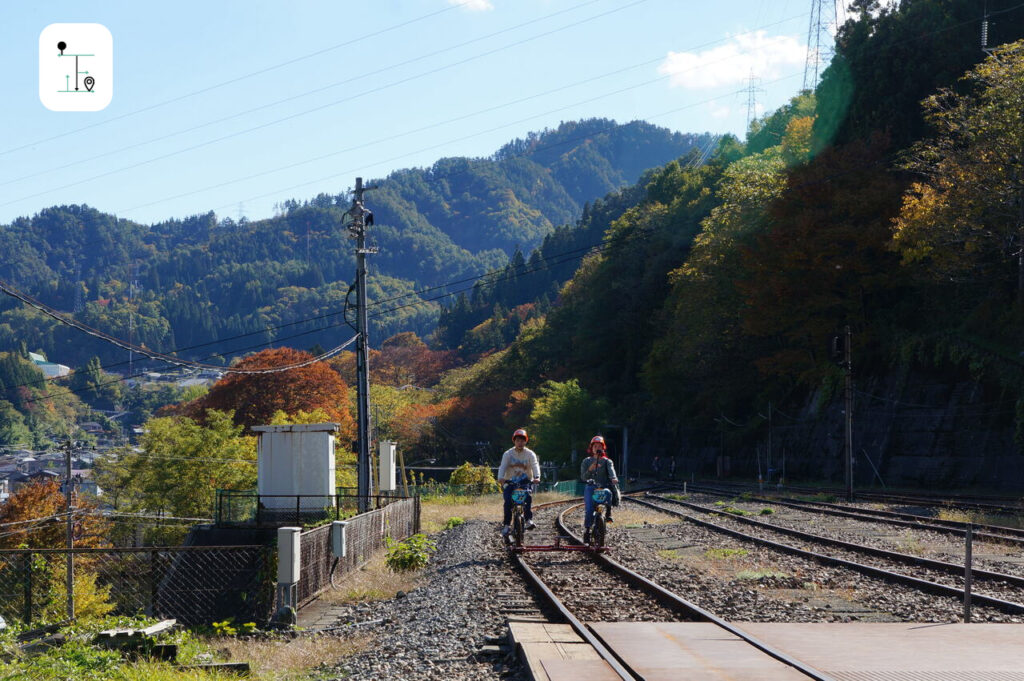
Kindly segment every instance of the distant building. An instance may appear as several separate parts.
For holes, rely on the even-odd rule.
[[[50,362],[42,355],[29,352],[29,358],[43,373],[46,378],[50,379],[67,376],[72,372],[69,366]]]

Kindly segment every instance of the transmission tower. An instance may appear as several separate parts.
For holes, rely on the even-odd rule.
[[[811,0],[811,8],[807,44],[807,49],[802,90],[813,90],[817,83],[821,64],[827,63],[834,53],[834,40],[828,28],[837,24],[836,6],[834,0]]]
[[[767,93],[764,88],[759,87],[760,82],[760,78],[755,77],[751,70],[748,80],[748,87],[746,88],[747,98],[747,109],[746,126],[747,134],[750,135],[751,125],[757,116],[757,95]]]

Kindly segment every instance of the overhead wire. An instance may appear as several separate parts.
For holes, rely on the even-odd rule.
[[[538,39],[629,8],[649,0],[633,0],[628,4],[576,22],[529,37],[501,47],[495,48],[467,58],[383,85],[365,90],[338,100],[279,118],[239,131],[231,133],[187,147],[73,182],[48,189],[1,203],[1,207],[72,187],[140,167],[246,134],[260,130],[367,96],[426,76],[435,74],[525,43]]]
[[[325,54],[343,47],[348,47],[398,29],[474,3],[477,0],[464,0],[456,2],[452,2],[446,7],[385,28],[363,34],[325,48],[266,67],[181,95],[176,96],[132,111],[52,136],[0,151],[0,156],[30,148],[52,141],[77,134],[171,104],[239,82]]]
[[[435,123],[341,149],[286,165],[280,166],[217,184],[204,186],[200,188],[154,201],[118,210],[117,213],[125,213],[154,205],[166,201],[178,199],[271,174],[327,159],[341,154],[348,153],[415,134],[494,111],[544,97],[584,84],[615,75],[663,60],[664,56],[660,55],[654,58],[635,63],[600,75],[594,76],[524,97]],[[289,100],[286,99],[242,112],[150,140],[82,159],[62,166],[52,167],[31,175],[24,176],[0,183],[0,186],[21,180],[27,179],[82,163],[94,161],[100,158],[125,151],[214,124]],[[602,98],[612,96],[670,78],[672,74],[666,75],[595,97],[564,107],[509,123],[506,127],[542,116],[546,116],[572,106],[577,106]],[[799,15],[777,21],[740,34],[752,33],[789,22],[803,16]],[[699,49],[720,43],[727,39],[719,39],[698,45],[689,49]],[[736,58],[736,55],[730,55],[710,63],[716,63]],[[326,88],[319,88],[299,96],[317,92]],[[694,70],[708,65],[704,63],[701,67],[696,66],[687,70]],[[512,28],[517,28],[527,24],[521,24]],[[469,42],[475,42],[482,39],[479,38]],[[365,77],[365,74],[354,79]],[[460,47],[468,43],[455,46]],[[466,138],[459,138],[456,142]]]
[[[614,245],[615,240],[624,241],[631,235],[604,237],[595,244],[590,244],[558,254],[542,261],[539,265],[518,272],[513,271],[509,272],[505,266],[477,276],[458,280],[456,283],[474,282],[493,277],[525,275],[540,271],[578,259],[593,251],[601,252]],[[474,286],[470,286],[441,294],[425,300],[421,300],[379,311],[368,316],[376,318],[395,311],[425,304],[471,290]],[[64,388],[62,393],[56,396],[43,396],[21,400],[24,405],[86,390],[89,388],[78,389]],[[270,342],[279,342],[340,326],[340,324],[332,324],[303,332],[289,337],[279,338]],[[120,377],[103,382],[98,387],[119,383],[143,375],[144,372],[130,377]],[[403,298],[410,294],[402,295],[369,304],[370,308]],[[449,283],[442,286],[431,287],[420,292],[437,290],[454,284]],[[248,350],[267,345],[269,343],[261,343],[243,350]],[[331,313],[321,317],[336,316],[341,313]],[[220,356],[219,352],[206,358]],[[225,368],[212,365],[219,371]],[[644,230],[639,230],[635,233],[640,234]]]
[[[353,338],[317,357],[278,367],[254,369],[240,369],[236,367],[226,367],[181,359],[162,353],[151,351],[144,347],[135,345],[93,328],[75,319],[66,317],[48,306],[0,281],[0,291],[17,299],[61,323],[118,347],[138,353],[152,359],[183,367],[216,370],[228,373],[251,374],[265,374],[276,373],[304,367],[335,355],[357,339]]]
[[[176,358],[172,358],[168,357],[168,358],[157,356],[152,358],[154,358],[165,361],[170,360],[172,364],[177,364],[180,362]],[[403,305],[392,309],[398,309],[424,303],[430,301],[420,301],[407,305]],[[223,372],[224,368],[219,366],[209,366],[209,368]],[[939,33],[943,31],[950,30],[950,28],[956,28],[954,27],[947,27],[933,33]],[[667,112],[663,114],[657,116],[662,116],[667,115],[670,113],[674,113],[679,110],[672,110],[671,112]],[[256,332],[251,332],[252,334],[263,333],[265,332],[261,330]],[[1001,11],[1010,11],[1013,9],[1018,8],[1016,7],[1006,9]],[[271,370],[255,370],[260,372],[273,371]],[[320,330],[314,330],[306,333],[314,333]],[[415,295],[411,292],[410,294],[402,294],[405,295]],[[1017,7],[1024,6],[1024,3],[1020,3],[1022,4]],[[282,369],[278,371],[285,371],[288,369]],[[211,343],[216,342],[220,342],[218,341],[211,341]],[[302,322],[296,323],[289,323],[292,324],[297,324]],[[777,80],[785,80],[783,78]],[[601,134],[600,132],[595,134]],[[592,136],[594,135],[589,135]],[[324,315],[327,316],[329,315]],[[311,360],[310,363],[311,365]]]
[[[528,25],[548,20],[558,15],[569,12],[603,0],[586,0],[586,1],[528,21],[488,34],[459,43],[400,62],[383,67],[280,99],[223,117],[147,140],[88,157],[60,166],[51,167],[33,174],[11,179],[0,183],[1,186],[46,174],[96,160],[158,142],[270,108],[319,93],[411,64],[478,42],[484,41]]]

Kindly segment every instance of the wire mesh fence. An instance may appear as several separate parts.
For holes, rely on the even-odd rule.
[[[221,527],[262,527],[311,526],[335,520],[342,520],[357,514],[360,498],[366,498],[371,509],[380,509],[405,497],[382,495],[365,497],[352,493],[340,493],[333,495],[268,495],[249,490],[218,490],[216,501],[216,524]]]
[[[220,547],[168,547],[137,549],[72,549],[75,611],[76,616],[114,614],[174,618],[186,625],[206,624],[232,616],[241,621],[267,622],[271,614],[277,553],[272,548],[260,546],[224,546]],[[32,624],[60,621],[66,618],[68,553],[66,549],[0,550],[0,615],[9,620]]]
[[[301,573],[297,597],[299,608],[306,604],[346,573],[360,567],[377,552],[386,547],[388,540],[399,541],[417,533],[420,527],[420,498],[406,498],[396,500],[382,508],[355,516],[346,521],[346,550],[344,558],[335,558],[332,552],[331,526],[327,525],[304,532],[301,536]]]

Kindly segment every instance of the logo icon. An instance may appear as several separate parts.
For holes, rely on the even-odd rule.
[[[100,111],[110,103],[113,93],[113,42],[111,33],[104,25],[93,23],[54,23],[44,28],[39,37],[39,97],[45,107],[54,111]]]

